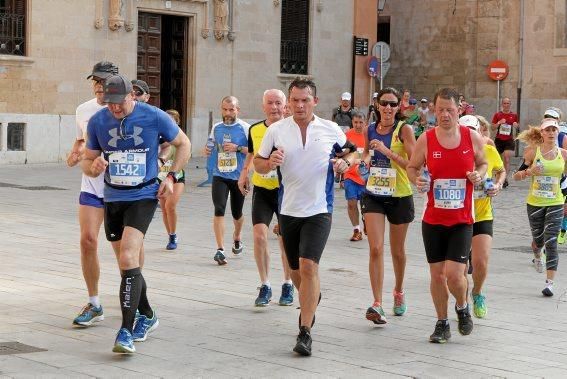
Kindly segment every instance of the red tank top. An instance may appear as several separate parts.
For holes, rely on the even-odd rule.
[[[429,224],[452,226],[458,224],[474,224],[473,191],[473,185],[466,177],[466,172],[474,170],[475,162],[473,145],[469,129],[460,125],[461,140],[459,146],[453,149],[447,149],[441,146],[436,135],[436,128],[427,131],[427,153],[426,162],[431,178],[431,187],[427,195],[427,202],[423,217],[423,221]]]

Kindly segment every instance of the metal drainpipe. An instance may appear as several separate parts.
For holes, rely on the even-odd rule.
[[[519,121],[521,121],[521,100],[522,96],[523,74],[523,60],[524,38],[524,22],[525,0],[521,0],[520,7],[520,25],[519,48],[519,66],[518,73],[517,96],[517,112]],[[515,156],[518,157],[519,155],[519,143],[516,142],[515,151]]]

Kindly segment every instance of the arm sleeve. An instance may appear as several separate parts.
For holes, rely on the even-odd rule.
[[[158,124],[158,129],[160,137],[160,143],[173,141],[177,136],[179,134],[180,130],[179,126],[175,124],[175,123],[168,114],[156,108],[156,120]]]
[[[253,128],[253,126],[249,128],[248,135],[248,153],[254,153],[253,142],[252,138],[251,137],[251,132]]]
[[[91,150],[102,150],[97,137],[96,134],[96,129],[97,121],[98,117],[90,117],[92,118],[88,121],[87,128],[87,134],[86,147]]]
[[[276,130],[272,128],[268,128],[262,140],[261,146],[260,147],[257,153],[260,156],[264,158],[268,158],[273,150],[275,146],[275,139],[274,130]]]

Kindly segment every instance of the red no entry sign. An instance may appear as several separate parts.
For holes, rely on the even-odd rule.
[[[498,81],[500,81],[506,78],[509,72],[509,68],[508,66],[504,61],[500,60],[495,60],[491,62],[490,62],[487,68],[487,73],[489,77],[493,80]]]

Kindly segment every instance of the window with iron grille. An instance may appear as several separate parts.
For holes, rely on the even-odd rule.
[[[25,56],[25,22],[26,0],[0,0],[0,54]]]
[[[25,151],[25,131],[26,123],[7,123],[7,151]]]
[[[280,72],[286,74],[295,74],[308,75],[308,54],[309,32],[309,0],[282,0],[281,34],[280,57]]]

